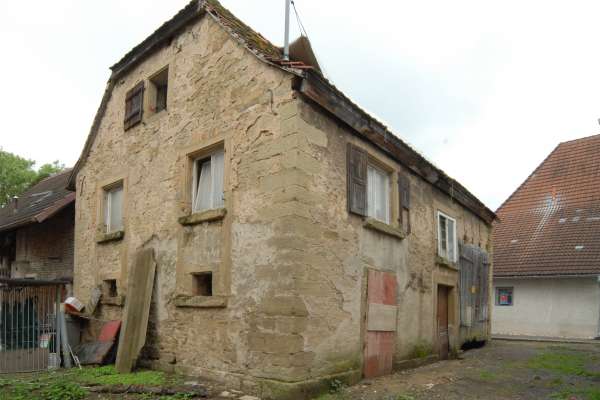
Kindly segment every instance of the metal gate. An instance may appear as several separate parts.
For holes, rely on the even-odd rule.
[[[57,314],[59,310],[60,298],[62,286],[56,283],[48,284],[32,282],[3,281],[0,285],[0,373],[14,373],[39,371],[58,366],[57,349],[60,349],[59,335],[57,335]]]
[[[460,259],[459,263],[460,273],[460,314],[461,326],[467,330],[466,334],[467,338],[484,338],[489,334],[488,329],[489,314],[488,310],[489,304],[490,267],[488,255],[483,249],[473,245],[460,244]]]

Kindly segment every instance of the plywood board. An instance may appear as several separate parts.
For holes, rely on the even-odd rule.
[[[117,355],[116,368],[119,373],[126,373],[131,372],[139,356],[141,350],[145,343],[148,323],[151,299],[153,288],[156,266],[153,249],[145,249],[136,253],[135,260],[129,275],[125,307],[119,341],[119,345]]]
[[[371,303],[368,310],[368,318],[367,331],[394,332],[397,330],[397,307],[393,305],[387,305],[383,304]]]

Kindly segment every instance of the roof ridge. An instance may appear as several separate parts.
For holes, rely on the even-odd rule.
[[[598,138],[600,138],[600,133],[596,133],[598,134],[594,134],[587,136],[575,139],[567,140],[559,143],[559,145],[567,144],[576,142],[588,140]]]

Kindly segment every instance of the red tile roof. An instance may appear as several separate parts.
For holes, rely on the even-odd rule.
[[[600,274],[600,134],[576,140],[561,143],[497,211],[498,220],[494,225],[494,277],[516,276],[586,275]]]

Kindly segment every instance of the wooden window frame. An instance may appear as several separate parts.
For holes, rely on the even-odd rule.
[[[104,233],[109,234],[122,231],[124,230],[124,204],[125,200],[124,198],[125,194],[123,182],[119,181],[107,186],[103,188],[103,213]],[[122,193],[121,212],[121,225],[120,229],[112,229],[110,222],[111,212],[111,208],[110,193],[118,189],[120,189]]]
[[[367,195],[367,217],[379,221],[388,225],[390,225],[392,218],[392,198],[390,189],[392,180],[392,172],[386,169],[381,167],[379,163],[375,162],[370,158],[367,161]],[[375,215],[369,215],[369,200],[368,202],[369,194],[369,175],[368,170],[370,168],[386,176],[386,181],[385,193],[386,201],[386,219],[382,220],[378,219]]]
[[[438,255],[443,258],[452,263],[456,263],[458,258],[458,249],[457,226],[457,222],[455,218],[453,218],[441,211],[437,211],[436,216],[436,225],[438,244]],[[445,253],[442,250],[442,241],[440,225],[440,217],[443,217],[447,220],[453,221],[453,225],[454,241],[453,245],[454,249],[454,256],[451,260],[448,253],[449,245],[449,240],[448,230],[446,226],[446,237],[447,249]]]

